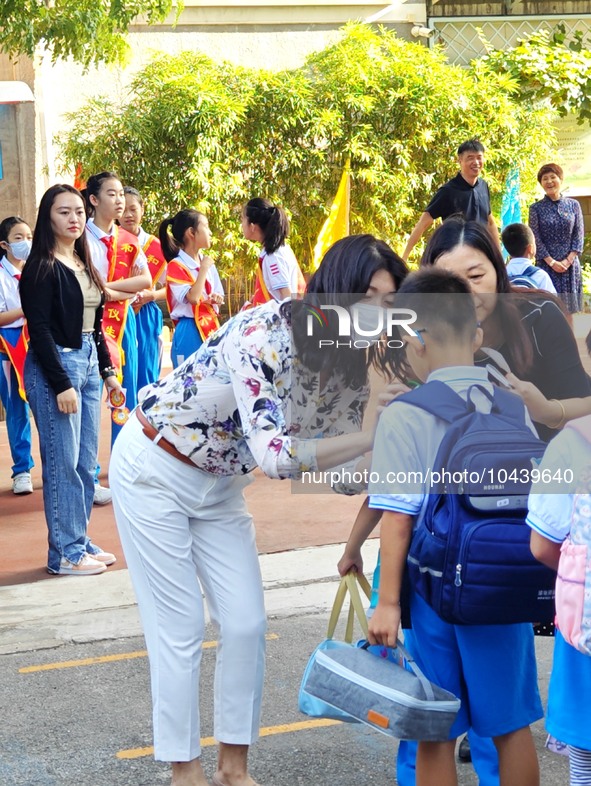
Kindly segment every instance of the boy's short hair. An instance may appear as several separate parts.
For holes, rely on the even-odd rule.
[[[452,339],[472,342],[478,325],[473,296],[469,286],[464,280],[451,272],[435,268],[431,268],[418,271],[408,276],[397,291],[395,303],[396,308],[409,308],[417,313],[417,328],[425,327],[432,339],[440,344]]]
[[[478,138],[473,138],[464,142],[458,147],[457,154],[459,156],[467,152],[471,152],[480,153],[484,154],[485,150],[483,145]]]
[[[524,257],[527,247],[535,242],[535,239],[532,230],[526,225],[522,223],[514,223],[509,225],[502,231],[501,238],[504,246],[511,257]]]

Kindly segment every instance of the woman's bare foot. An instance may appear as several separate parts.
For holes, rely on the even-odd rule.
[[[208,782],[203,771],[200,760],[201,759],[197,758],[187,762],[172,762],[172,777],[171,786],[208,786]]]
[[[218,750],[218,768],[212,780],[212,786],[258,786],[254,780],[249,776],[247,769],[247,760],[249,747],[246,745],[237,745],[226,743],[220,743]]]

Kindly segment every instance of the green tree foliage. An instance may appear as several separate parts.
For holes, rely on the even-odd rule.
[[[554,31],[541,30],[529,36],[512,49],[491,52],[484,59],[485,66],[496,73],[510,75],[517,86],[521,97],[526,101],[545,102],[557,111],[561,117],[571,113],[577,115],[581,124],[586,121],[591,124],[591,50],[587,46],[583,32],[576,31],[569,41],[564,24],[560,24]]]
[[[172,9],[172,0],[59,0],[0,0],[0,50],[12,56],[25,54],[32,57],[40,43],[49,50],[53,60],[70,57],[87,67],[94,63],[124,62],[128,47],[124,36],[133,20],[141,14],[149,24],[163,20]]]
[[[455,150],[464,139],[477,135],[487,147],[486,174],[498,207],[507,172],[518,163],[524,188],[533,194],[534,174],[552,142],[552,107],[522,101],[515,78],[477,62],[468,70],[449,65],[443,51],[399,39],[393,32],[357,24],[347,26],[339,43],[309,57],[302,68],[274,73],[216,63],[197,53],[158,57],[133,80],[125,106],[113,107],[106,98],[93,101],[75,115],[61,157],[70,171],[80,162],[86,175],[110,167],[147,196],[149,221],[153,226],[165,215],[191,204],[207,211],[216,239],[214,251],[223,272],[236,276],[253,253],[241,237],[239,207],[251,197],[264,195],[283,204],[292,216],[291,243],[305,269],[309,264],[318,232],[327,214],[347,157],[351,156],[351,232],[373,232],[402,250],[408,234],[436,186],[457,172]]]

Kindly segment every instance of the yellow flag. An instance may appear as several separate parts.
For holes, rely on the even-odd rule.
[[[327,218],[319,233],[317,241],[314,248],[313,269],[317,269],[326,251],[338,240],[349,235],[350,186],[350,159],[347,159],[336,195]]]

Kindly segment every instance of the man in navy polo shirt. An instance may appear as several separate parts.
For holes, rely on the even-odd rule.
[[[406,262],[412,250],[427,228],[429,228],[438,217],[444,220],[453,214],[461,214],[468,220],[474,220],[487,224],[496,242],[500,245],[498,230],[491,213],[489,187],[479,176],[484,164],[484,147],[478,139],[470,139],[458,147],[458,160],[461,172],[438,189],[418,221],[411,233],[402,256]]]

